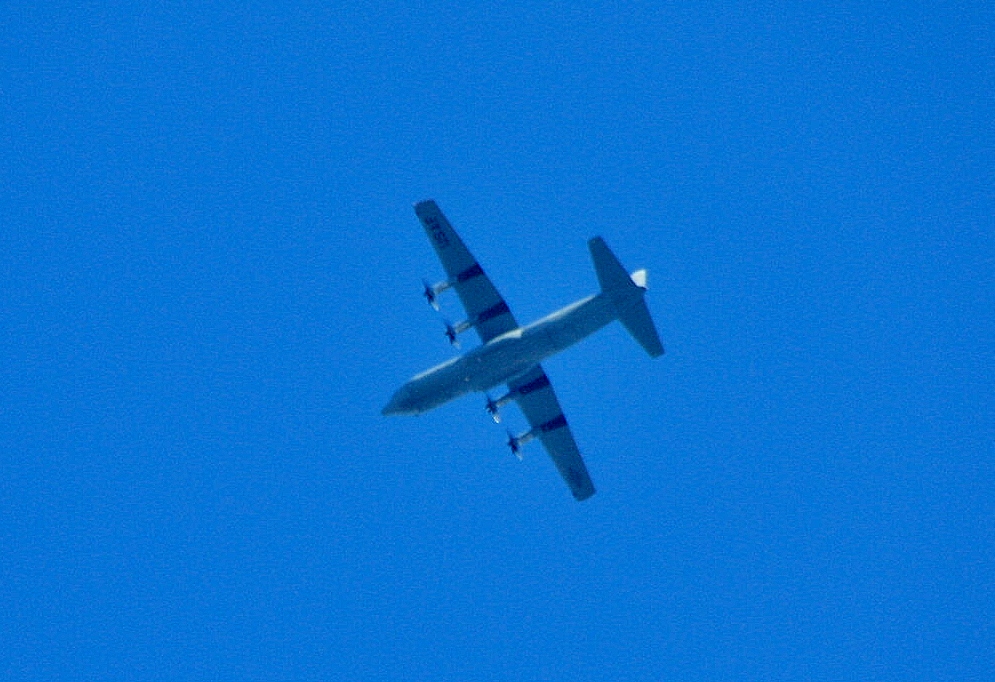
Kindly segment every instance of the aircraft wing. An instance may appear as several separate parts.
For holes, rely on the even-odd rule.
[[[483,343],[506,332],[517,328],[518,324],[501,296],[433,200],[416,203],[414,208],[446,272],[447,278],[457,293],[466,311],[468,320],[473,323]]]
[[[595,493],[595,488],[548,378],[540,365],[536,365],[533,369],[508,384],[533,431],[541,441],[561,475],[569,486],[574,497],[579,501],[586,499]]]

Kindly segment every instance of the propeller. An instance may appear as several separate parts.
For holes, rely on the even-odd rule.
[[[491,416],[495,423],[500,423],[501,419],[499,411],[499,404],[493,400],[490,394],[485,394],[487,398],[486,410]]]
[[[449,341],[452,346],[456,348],[460,348],[460,343],[458,339],[458,333],[455,327],[446,319],[445,324],[446,328],[445,335]]]
[[[423,295],[434,310],[439,311],[440,307],[437,298],[437,291],[426,279],[422,279],[423,287],[424,285]]]
[[[521,440],[513,434],[510,429],[507,430],[508,436],[507,444],[513,453],[519,460],[523,459],[521,452]]]

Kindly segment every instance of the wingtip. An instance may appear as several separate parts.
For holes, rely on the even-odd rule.
[[[585,490],[580,492],[575,492],[574,495],[576,501],[581,502],[586,500],[593,496],[597,492],[593,485],[589,490]]]

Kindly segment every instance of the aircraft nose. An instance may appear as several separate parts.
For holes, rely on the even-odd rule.
[[[387,416],[404,413],[405,409],[406,392],[402,389],[396,392],[386,406],[382,409],[382,415]]]

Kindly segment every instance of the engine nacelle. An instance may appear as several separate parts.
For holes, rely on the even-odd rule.
[[[487,402],[485,407],[486,411],[490,414],[495,423],[500,423],[500,416],[499,409],[514,399],[515,394],[510,392],[496,400],[492,399],[488,393],[487,398]]]

